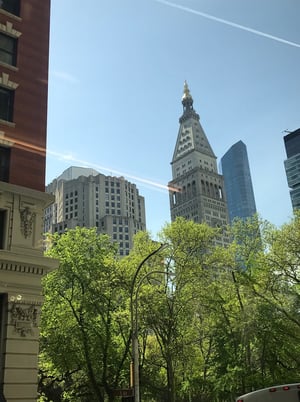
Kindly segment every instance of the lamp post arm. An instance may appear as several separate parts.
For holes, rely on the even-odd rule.
[[[140,288],[142,284],[145,279],[153,274],[163,274],[169,276],[171,274],[166,271],[157,270],[153,270],[145,274],[140,280],[137,285],[135,295],[135,328],[134,328],[136,333],[138,333],[138,305],[137,301],[138,299],[138,295]],[[174,275],[173,273],[172,275]]]
[[[163,243],[158,247],[160,248],[156,249],[146,256],[139,265],[135,272],[131,285],[130,296],[131,294],[131,300],[132,300],[135,284],[137,277],[140,271],[140,270],[146,261],[154,255],[169,245]]]
[[[132,348],[133,375],[134,398],[134,402],[140,402],[139,374],[139,360],[138,339],[138,332],[137,317],[134,317],[134,310],[133,301],[137,305],[137,299],[133,300],[134,291],[137,277],[142,267],[147,260],[167,246],[167,244],[161,244],[159,247],[146,256],[138,266],[136,270],[131,284],[130,295],[130,302],[131,324]],[[137,313],[137,306],[136,310]]]

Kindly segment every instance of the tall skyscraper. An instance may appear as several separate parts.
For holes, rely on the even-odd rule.
[[[111,237],[112,241],[118,244],[120,256],[128,255],[133,243],[133,236],[139,231],[146,230],[145,207],[144,198],[140,196],[136,185],[129,182],[122,177],[105,176],[92,169],[76,167],[70,167],[48,185],[46,191],[55,196],[55,203],[49,206],[45,211],[45,232],[56,232],[61,233],[68,229],[78,226],[93,227],[97,227],[98,232],[107,234]]]
[[[10,402],[35,402],[37,397],[39,337],[38,324],[42,300],[41,291],[41,278],[58,265],[56,260],[44,257],[42,243],[44,209],[54,198],[45,193],[45,171],[48,75],[49,30],[50,14],[50,0],[1,0],[0,5],[0,278],[0,400]]]
[[[242,141],[238,141],[227,151],[221,159],[221,168],[224,180],[230,223],[232,222],[235,217],[245,219],[252,216],[256,213],[256,207],[251,177],[246,145]]]
[[[290,189],[290,195],[293,209],[300,209],[300,128],[284,136],[284,140],[287,158],[284,162],[288,185]]]
[[[227,206],[224,189],[223,177],[218,173],[217,166],[216,157],[212,149],[201,125],[199,116],[193,108],[193,99],[190,93],[187,83],[185,81],[182,101],[183,109],[183,113],[179,120],[180,125],[172,161],[172,181],[169,182],[169,191],[171,215],[172,222],[178,215],[197,222],[205,222],[211,226],[222,226],[228,224],[228,217]]]

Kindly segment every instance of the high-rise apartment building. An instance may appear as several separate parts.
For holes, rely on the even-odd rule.
[[[238,141],[227,151],[221,159],[221,168],[224,180],[230,223],[236,218],[246,219],[253,216],[256,212],[256,207],[251,177],[246,145],[242,141]]]
[[[46,191],[55,196],[55,203],[48,207],[45,211],[45,231],[54,233],[55,232],[61,233],[68,229],[78,226],[93,227],[97,227],[98,232],[107,234],[111,237],[112,241],[118,244],[120,256],[128,255],[133,243],[133,237],[137,232],[146,230],[145,207],[144,198],[140,195],[136,185],[129,182],[122,177],[118,177],[106,176],[88,168],[70,167],[60,176],[47,186]]]
[[[42,238],[44,209],[54,198],[45,193],[45,160],[47,107],[50,0],[1,0],[0,5],[0,400],[10,402],[36,401],[38,376],[37,359],[39,347],[39,317],[42,300],[41,291],[41,278],[57,265],[57,261],[43,257]]]
[[[183,109],[183,113],[179,120],[180,125],[172,161],[172,181],[169,182],[169,189],[171,216],[172,222],[178,215],[197,222],[205,222],[211,226],[222,226],[228,224],[228,218],[227,205],[225,195],[223,177],[218,173],[217,166],[216,157],[211,147],[204,131],[200,123],[200,119],[193,107],[193,99],[190,93],[187,83],[185,81],[182,101]]]
[[[290,189],[290,195],[293,209],[300,209],[300,128],[284,136],[284,140],[287,158],[284,162],[288,185]]]

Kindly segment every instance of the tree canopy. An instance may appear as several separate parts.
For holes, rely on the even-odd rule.
[[[51,247],[47,254],[60,260],[59,268],[47,276],[44,282],[45,301],[42,314],[41,327],[40,380],[41,401],[117,401],[114,390],[130,387],[131,335],[132,301],[136,309],[139,340],[141,395],[144,401],[184,402],[229,402],[239,394],[277,383],[297,382],[300,372],[300,293],[299,289],[300,271],[300,216],[296,214],[289,223],[277,228],[255,216],[245,221],[235,221],[226,234],[231,240],[227,247],[216,246],[216,240],[220,234],[220,229],[178,218],[175,222],[165,225],[160,234],[160,243],[154,242],[146,231],[138,233],[129,256],[119,259],[116,249],[108,236],[97,234],[96,229],[77,228],[62,235],[51,236]],[[162,243],[168,245],[155,253]]]

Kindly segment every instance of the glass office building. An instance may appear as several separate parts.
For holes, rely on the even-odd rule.
[[[224,180],[230,223],[231,223],[235,217],[245,219],[252,216],[256,213],[256,207],[251,177],[246,145],[242,141],[238,141],[229,149],[221,159],[221,168]]]
[[[290,195],[293,209],[300,209],[300,129],[298,129],[284,136],[285,150],[286,148],[287,158],[284,162],[288,185],[290,189]]]

